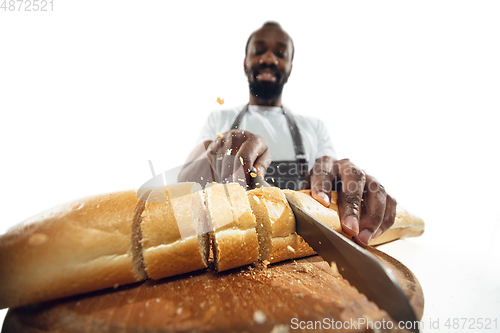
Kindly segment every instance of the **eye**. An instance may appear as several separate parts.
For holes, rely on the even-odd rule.
[[[281,51],[277,51],[279,52],[275,52],[275,55],[280,58],[284,58],[286,54],[287,53],[285,53]]]
[[[250,53],[253,55],[261,55],[265,53],[265,50],[261,48],[257,48],[255,49]]]

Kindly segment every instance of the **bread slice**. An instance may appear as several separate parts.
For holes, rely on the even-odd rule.
[[[275,187],[263,187],[248,191],[248,198],[257,220],[257,230],[259,242],[260,261],[267,261],[271,263],[312,255],[316,253],[295,231],[295,217],[283,191]]]
[[[208,232],[209,228],[204,205],[201,186],[196,183],[181,183],[154,188],[149,197],[142,215],[141,229],[142,235],[142,253],[145,270],[149,278],[158,279],[206,268],[209,246]]]
[[[11,307],[54,299],[144,280],[145,276],[139,265],[134,265],[133,227],[133,221],[139,201],[134,190],[90,197],[74,201],[45,212],[28,220],[22,225],[0,237],[0,308]]]
[[[216,270],[220,272],[233,268],[257,262],[259,257],[258,242],[256,231],[256,222],[255,217],[252,213],[245,190],[238,183],[231,183],[229,184],[209,184],[205,189],[205,196],[207,205],[209,221],[212,227],[212,242]]]

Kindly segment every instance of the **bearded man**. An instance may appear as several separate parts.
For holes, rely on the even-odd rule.
[[[344,232],[352,236],[359,245],[366,246],[371,239],[378,236],[391,227],[394,222],[396,210],[396,202],[375,179],[347,159],[337,160],[327,129],[321,120],[293,113],[282,104],[282,91],[291,73],[294,53],[293,39],[275,22],[266,22],[261,28],[250,35],[245,49],[244,68],[249,84],[249,101],[246,105],[230,110],[213,112],[209,116],[201,134],[203,142],[193,150],[179,175],[178,181],[194,181],[205,184],[213,181],[220,182],[238,181],[244,186],[249,184],[252,170],[256,170],[259,175],[275,186],[296,190],[310,187],[312,197],[327,207],[330,203],[330,193],[332,189],[339,191],[338,204],[341,223]]]

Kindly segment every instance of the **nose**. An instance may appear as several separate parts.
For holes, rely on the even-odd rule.
[[[263,54],[259,60],[259,64],[263,64],[264,63],[268,65],[269,65],[273,64],[277,66],[279,63],[278,59],[275,55],[271,50],[269,50]]]

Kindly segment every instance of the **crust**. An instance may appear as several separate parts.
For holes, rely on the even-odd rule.
[[[216,233],[215,238],[215,258],[216,268],[218,272],[254,263],[258,260],[258,241],[255,229],[237,230],[239,229],[229,229]]]
[[[308,213],[327,226],[340,233],[342,230],[338,213],[338,207],[336,201],[336,192],[332,192],[332,200],[330,206],[327,208],[314,199],[310,195],[310,191],[297,192],[289,190],[283,190],[287,199],[299,206],[301,208],[308,212]]]
[[[143,252],[144,259],[146,264],[146,270],[149,277],[153,279],[159,279],[189,272],[205,268],[207,267],[201,256],[197,235],[192,237],[169,244],[160,245],[155,247],[145,249]]]
[[[274,263],[290,259],[293,259],[313,255],[317,253],[306,243],[302,237],[295,233],[290,235],[285,237],[276,237],[272,239],[272,246],[271,255],[269,261],[270,263]]]
[[[91,291],[139,281],[141,277],[134,273],[132,249],[132,228],[135,209],[138,201],[135,191],[127,191],[91,197],[75,201],[58,207],[26,221],[25,225],[19,227],[0,237],[0,308],[13,307]]]

